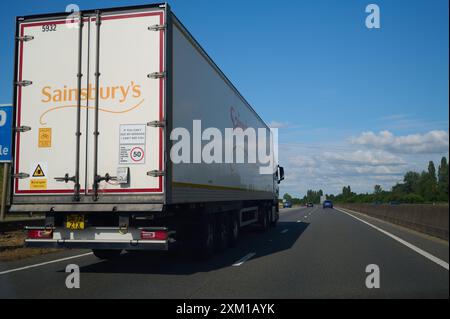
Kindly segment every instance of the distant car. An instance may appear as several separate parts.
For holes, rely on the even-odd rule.
[[[324,210],[326,208],[333,208],[333,204],[332,201],[328,200],[326,200],[323,202],[323,206]]]
[[[307,207],[314,207],[314,204],[312,203],[307,203]]]
[[[292,208],[292,203],[288,201],[286,201],[285,203],[284,201],[283,208]]]

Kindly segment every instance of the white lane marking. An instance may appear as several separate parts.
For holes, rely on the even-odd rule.
[[[285,229],[281,231],[281,234],[284,234],[288,232],[289,230],[290,229]]]
[[[304,218],[307,218],[309,216],[304,216]]]
[[[91,253],[87,253],[64,258],[41,263],[27,266],[22,267],[8,270],[0,272],[0,275],[2,275],[10,273],[37,267],[43,266],[49,264],[60,262],[73,259],[79,258],[91,255],[93,255],[92,251]]]
[[[337,210],[348,215],[377,230],[397,241],[414,251],[419,254],[439,265],[446,269],[448,272],[449,268],[449,264],[448,263],[429,253],[410,243],[384,230],[378,227],[347,212],[340,209],[334,208]]]
[[[253,257],[256,253],[252,253],[254,252],[250,253],[243,257],[232,265],[233,266],[240,266],[245,263],[245,262]]]

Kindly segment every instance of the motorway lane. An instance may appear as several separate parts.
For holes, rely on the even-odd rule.
[[[20,297],[35,298],[362,298],[407,298],[449,297],[449,282],[448,271],[383,234],[341,212],[316,206],[312,208],[284,209],[277,227],[264,234],[250,229],[244,233],[238,246],[218,254],[209,262],[195,262],[184,256],[172,256],[165,254],[124,254],[118,261],[100,261],[91,255],[71,260],[7,274],[0,276],[0,298],[16,298]],[[81,288],[68,290],[65,286],[65,266],[73,262],[81,267]],[[79,251],[41,256],[23,261],[0,265],[0,271],[43,261],[86,252]],[[381,289],[366,289],[365,284],[366,274],[365,269],[368,264],[378,264],[381,274]],[[239,266],[232,266],[249,254],[255,254]],[[421,238],[417,241],[427,242],[426,238]]]
[[[448,263],[449,261],[449,242],[439,238],[435,237],[404,227],[397,225],[359,213],[355,212],[350,212],[356,217],[368,222],[377,227],[379,227],[388,232],[403,239],[412,244],[419,247],[424,250],[430,253]]]

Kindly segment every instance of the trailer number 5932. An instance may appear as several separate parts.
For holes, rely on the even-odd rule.
[[[56,31],[56,29],[57,25],[55,24],[47,24],[42,26],[42,32],[47,32]]]

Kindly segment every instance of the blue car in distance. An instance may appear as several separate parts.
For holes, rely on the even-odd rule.
[[[332,201],[328,200],[325,200],[323,203],[323,209],[328,208],[333,208],[333,205]]]
[[[283,203],[283,208],[292,208],[292,203],[288,201],[287,201]]]

